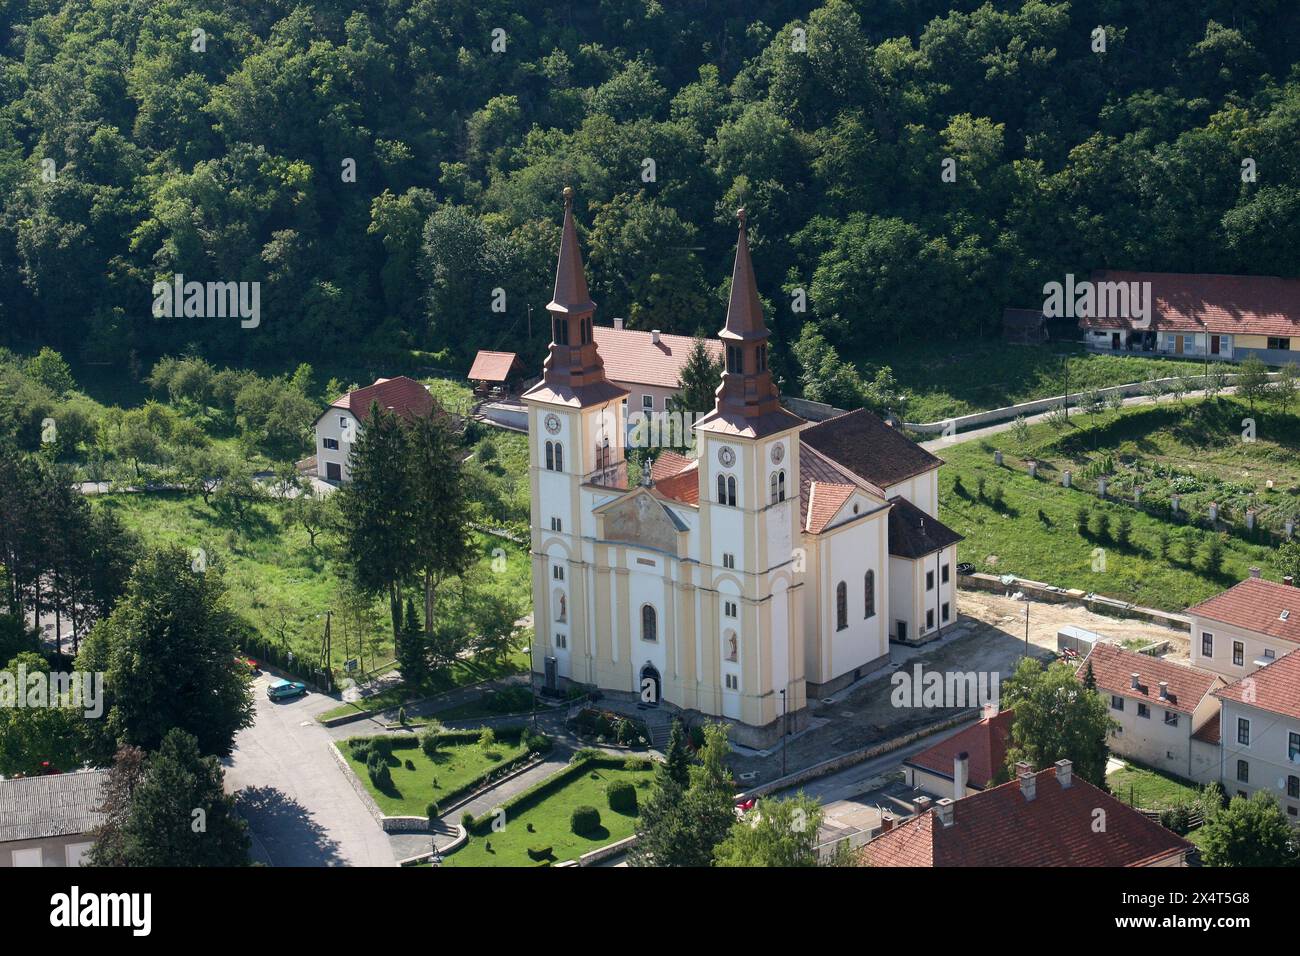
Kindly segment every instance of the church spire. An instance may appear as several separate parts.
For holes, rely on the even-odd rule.
[[[622,395],[626,392],[607,381],[594,338],[593,317],[596,305],[590,298],[572,209],[573,189],[567,186],[564,190],[564,215],[553,297],[547,308],[551,315],[552,338],[544,365],[543,380],[537,388],[544,388],[568,402],[575,400],[581,405],[607,400],[614,395]]]
[[[729,303],[724,327],[720,334],[723,339],[747,341],[767,338],[769,333],[765,326],[762,306],[759,296],[748,245],[745,209],[737,210],[739,230]]]

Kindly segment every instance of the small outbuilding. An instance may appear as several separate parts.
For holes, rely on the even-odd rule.
[[[524,368],[516,353],[480,350],[477,354],[467,377],[474,384],[475,394],[485,398],[494,391],[498,394],[509,393],[523,376]]]

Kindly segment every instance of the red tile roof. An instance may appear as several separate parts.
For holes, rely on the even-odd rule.
[[[953,823],[945,828],[932,809],[879,836],[861,850],[860,860],[872,867],[923,866],[947,867],[1146,866],[1186,853],[1193,845],[1074,774],[1068,787],[1059,784],[1054,767],[1034,774],[1036,794],[1032,800],[1025,798],[1019,781],[1012,781],[954,802],[951,807]],[[1106,826],[1102,833],[1095,830],[1096,810],[1104,810]]]
[[[1281,336],[1300,336],[1300,280],[1266,276],[1249,276],[1131,272],[1102,270],[1092,273],[1093,282],[1150,282],[1153,301],[1150,330],[1266,335]],[[1079,326],[1085,328],[1129,328],[1131,320],[1117,317],[1079,319]]]
[[[1216,692],[1216,697],[1241,703],[1290,718],[1300,720],[1300,651],[1294,651]]]
[[[1094,676],[1099,691],[1145,701],[1155,706],[1191,715],[1202,699],[1220,683],[1218,676],[1199,669],[1128,650],[1116,644],[1096,643],[1085,661],[1075,672],[1082,681],[1088,662],[1092,663]],[[1167,682],[1168,699],[1160,699],[1160,681]],[[1138,673],[1138,689],[1131,686],[1132,673]]]
[[[699,483],[698,460],[668,450],[659,452],[652,464],[651,471],[655,491],[665,497],[688,504],[698,505],[699,497]]]
[[[820,482],[811,482],[809,490],[809,503],[803,527],[812,534],[820,534],[857,489],[857,485]]]
[[[1300,643],[1300,588],[1258,578],[1248,578],[1228,590],[1188,609],[1185,613],[1211,619],[1215,621],[1277,638]]]
[[[952,780],[955,756],[965,751],[968,755],[968,784],[977,789],[985,789],[1005,765],[1014,712],[1008,708],[992,717],[988,717],[904,761],[904,765],[925,771]]]
[[[427,388],[418,382],[406,376],[399,376],[392,378],[380,378],[372,385],[347,393],[332,403],[332,407],[348,409],[358,421],[364,423],[369,417],[371,404],[376,401],[382,408],[408,418],[426,415],[433,409],[433,400]]]
[[[651,472],[652,479],[656,482],[666,479],[696,465],[698,460],[670,450],[663,450],[657,455],[652,463]]]
[[[652,342],[652,332],[596,326],[593,331],[598,351],[604,366],[606,377],[611,381],[624,384],[636,384],[673,389],[679,388],[681,372],[687,361],[694,342],[693,337],[661,333],[659,343]],[[722,344],[718,339],[704,338],[705,346],[715,361],[720,361],[723,354]],[[705,413],[711,409],[691,409],[697,413]]]
[[[1215,711],[1209,719],[1191,735],[1193,739],[1214,745],[1220,744],[1221,735],[1221,711]]]
[[[867,482],[881,489],[941,466],[942,461],[868,410],[860,409],[807,427],[800,434],[801,440]]]
[[[516,353],[481,350],[477,353],[467,377],[469,381],[504,382],[516,371],[516,367],[521,365]]]

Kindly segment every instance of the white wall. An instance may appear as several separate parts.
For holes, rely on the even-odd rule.
[[[1290,778],[1300,778],[1300,757],[1291,760],[1288,753],[1289,734],[1300,733],[1300,721],[1234,701],[1223,701],[1221,725],[1221,783],[1228,797],[1243,792],[1250,796],[1257,790],[1267,790],[1275,797],[1294,824],[1300,824],[1300,798],[1290,797],[1287,789]],[[1238,718],[1244,718],[1250,721],[1249,744],[1238,743]],[[1247,761],[1249,782],[1238,781],[1238,760]]]
[[[318,420],[315,426],[317,473],[320,478],[325,479],[328,473],[327,464],[334,463],[340,466],[341,482],[351,481],[349,458],[352,445],[362,428],[349,410],[330,407]],[[339,448],[335,449],[326,449],[325,439],[337,440]]]
[[[1231,682],[1260,669],[1255,661],[1277,659],[1298,648],[1293,642],[1216,622],[1191,614],[1191,664],[1221,675]],[[1213,635],[1212,657],[1202,655],[1203,635],[1207,632]],[[1238,641],[1242,643],[1244,651],[1241,665],[1233,664],[1233,644]],[[1272,652],[1272,658],[1268,657],[1268,652]]]

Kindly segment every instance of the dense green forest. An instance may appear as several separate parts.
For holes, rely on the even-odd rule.
[[[738,205],[748,206],[756,267],[779,343],[809,332],[851,360],[869,359],[881,345],[980,335],[995,329],[1003,306],[1038,303],[1044,281],[1101,267],[1296,275],[1300,232],[1300,6],[1288,0],[996,0],[760,0],[603,0],[586,4],[507,0],[399,0],[298,4],[277,0],[0,0],[0,344],[25,349],[46,344],[85,362],[124,364],[191,349],[221,363],[296,363],[359,356],[463,369],[477,347],[521,349],[535,363],[548,339],[545,326],[563,185],[575,186],[592,288],[603,317],[626,316],[633,327],[712,333],[721,324]],[[154,318],[151,285],[179,273],[192,280],[261,282],[261,325],[242,329],[238,319]],[[798,374],[792,348],[777,349],[787,381]],[[944,159],[955,160],[955,183],[942,180]],[[807,290],[807,311],[793,308],[795,289]]]

